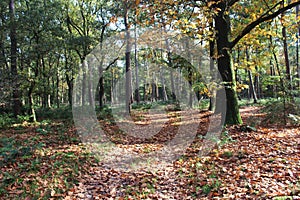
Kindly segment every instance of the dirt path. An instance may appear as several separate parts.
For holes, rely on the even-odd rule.
[[[157,167],[151,170],[147,169],[140,169],[137,171],[129,171],[104,167],[102,163],[96,164],[89,169],[91,173],[83,175],[81,180],[77,187],[68,192],[66,199],[211,199],[214,197],[224,199],[271,199],[277,196],[287,195],[296,196],[300,194],[300,127],[274,128],[257,127],[257,131],[253,131],[245,130],[239,127],[232,127],[228,130],[228,135],[221,140],[218,147],[214,149],[211,153],[203,157],[195,156],[195,153],[202,147],[198,145],[202,140],[200,135],[207,131],[207,126],[209,113],[203,112],[199,114],[200,125],[198,127],[198,134],[194,142],[186,150],[184,155],[171,164]],[[122,148],[126,148],[139,154],[145,154],[145,148],[148,151],[157,150],[159,145],[167,138],[173,138],[172,132],[177,129],[176,125],[180,120],[171,117],[163,129],[162,136],[133,142],[132,138],[126,138],[126,144],[119,143]],[[252,122],[253,117],[264,117],[259,112],[259,107],[245,107],[241,109],[242,118],[247,122]]]

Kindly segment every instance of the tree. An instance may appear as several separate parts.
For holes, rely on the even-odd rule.
[[[276,17],[287,10],[292,8],[300,3],[299,1],[295,1],[283,7],[280,7],[281,2],[271,4],[269,1],[265,1],[267,4],[267,11],[259,13],[259,15],[254,17],[252,20],[250,16],[244,16],[251,20],[237,35],[230,40],[231,34],[231,17],[230,12],[232,12],[236,3],[241,2],[238,0],[223,0],[219,1],[215,0],[211,0],[207,2],[206,6],[216,12],[212,16],[215,22],[217,50],[218,52],[218,68],[224,83],[226,93],[227,103],[227,109],[225,121],[226,124],[241,124],[242,120],[239,111],[238,104],[238,100],[236,88],[235,72],[232,63],[232,58],[231,51],[238,43],[241,39],[252,31],[256,27],[260,24],[264,22],[272,19]]]
[[[129,2],[126,0],[123,3],[124,12],[123,15],[125,30],[126,45],[125,60],[125,67],[126,65],[125,74],[126,78],[125,89],[125,104],[126,114],[130,114],[131,110],[132,89],[132,83],[131,64],[130,56],[131,54],[131,37],[130,32],[129,13],[128,13],[131,6]]]
[[[11,67],[12,87],[13,92],[12,96],[13,100],[12,99],[13,105],[13,112],[15,117],[21,113],[21,104],[19,92],[19,80],[18,76],[17,57],[17,35],[16,30],[15,9],[15,5],[14,0],[10,0],[9,2],[10,20],[10,34],[11,48],[10,57]]]

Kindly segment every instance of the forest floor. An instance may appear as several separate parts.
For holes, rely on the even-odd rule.
[[[71,121],[55,120],[49,121],[45,120],[38,124],[24,124],[0,131],[0,199],[152,199],[300,199],[300,128],[296,126],[283,126],[266,123],[265,114],[260,111],[261,107],[250,106],[241,108],[242,117],[246,125],[229,127],[224,130],[211,151],[206,156],[199,156],[198,152],[201,148],[202,137],[207,131],[210,113],[202,110],[198,115],[200,122],[195,139],[186,149],[183,155],[172,162],[163,165],[152,163],[151,168],[141,168],[137,170],[110,167],[90,152],[90,146],[81,142]],[[118,127],[108,119],[101,119],[100,123],[110,139],[121,149],[126,149],[126,153],[133,153],[142,157],[161,148],[165,142],[175,137],[176,132],[181,124],[180,111],[171,111],[160,132],[149,139],[137,139],[132,136],[128,136],[119,131]],[[147,125],[147,114],[141,113],[134,121],[142,126]]]

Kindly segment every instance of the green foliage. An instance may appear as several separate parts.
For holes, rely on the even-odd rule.
[[[233,156],[233,152],[231,151],[227,151],[223,152],[222,156],[227,158],[231,158]]]
[[[298,99],[295,100],[295,102],[286,102],[280,99],[276,101],[268,102],[266,105],[262,110],[262,112],[266,112],[267,114],[265,119],[265,123],[266,122],[273,124],[290,124],[299,125],[300,123],[300,109],[299,104],[297,104]]]
[[[210,100],[208,99],[203,99],[199,101],[199,106],[198,106],[200,110],[208,109],[210,104]]]
[[[29,145],[27,146],[21,146],[21,143],[17,141],[12,138],[6,138],[0,137],[0,160],[2,160],[4,161],[0,163],[0,167],[5,163],[9,163],[13,162],[18,158],[24,156],[28,156],[32,154],[33,147]]]
[[[56,108],[41,108],[36,110],[36,113],[38,120],[45,120],[43,119],[54,120],[59,119],[64,120],[62,119],[68,120],[72,119],[72,111],[70,107],[68,106],[64,106],[66,107]]]
[[[233,142],[237,142],[228,134],[230,133],[226,130],[222,132],[219,140],[218,138],[217,141],[216,140],[219,149],[221,149],[223,145],[224,146],[226,144],[232,143]]]
[[[216,190],[221,186],[221,182],[217,179],[213,179],[211,183],[206,184],[201,188],[203,193],[207,195],[212,191]]]
[[[9,127],[15,123],[16,123],[16,119],[14,118],[12,114],[1,114],[0,117],[0,129],[8,128]]]

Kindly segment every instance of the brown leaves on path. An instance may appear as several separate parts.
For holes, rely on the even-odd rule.
[[[68,142],[56,144],[52,142],[60,138],[54,138],[49,134],[30,133],[34,136],[39,135],[39,141],[44,141],[41,139],[49,137],[52,144],[44,142],[46,145],[42,148],[37,149],[33,155],[26,155],[0,168],[6,173],[0,173],[0,180],[2,180],[2,196],[13,199],[21,195],[23,199],[31,199],[35,196],[41,199],[181,199],[272,199],[276,197],[295,198],[300,197],[300,128],[295,126],[283,127],[270,126],[267,124],[257,125],[255,130],[237,126],[226,128],[214,149],[206,156],[199,157],[197,153],[201,147],[202,137],[207,131],[207,127],[209,112],[202,112],[197,137],[182,156],[171,164],[162,166],[158,165],[150,170],[148,169],[133,171],[109,168],[88,155],[84,150],[85,146],[75,142]],[[113,124],[103,124],[109,137],[117,142],[120,147],[142,155],[160,149],[166,140],[174,137],[180,118],[178,114],[172,113],[163,127],[164,131],[150,139],[136,140],[119,132],[117,127]],[[243,120],[251,125],[255,122],[253,116],[257,118],[263,118],[264,114],[259,112],[260,107],[243,107],[241,111]],[[61,133],[59,137],[74,138],[69,129]],[[141,117],[134,120],[138,122],[147,119]],[[20,178],[10,177],[13,173],[18,174]],[[34,173],[24,170],[33,167]],[[33,164],[37,157],[41,162]],[[28,163],[27,167],[19,167]],[[31,185],[36,184],[36,189]],[[34,144],[34,140],[29,140]],[[45,178],[44,174],[49,174]]]

